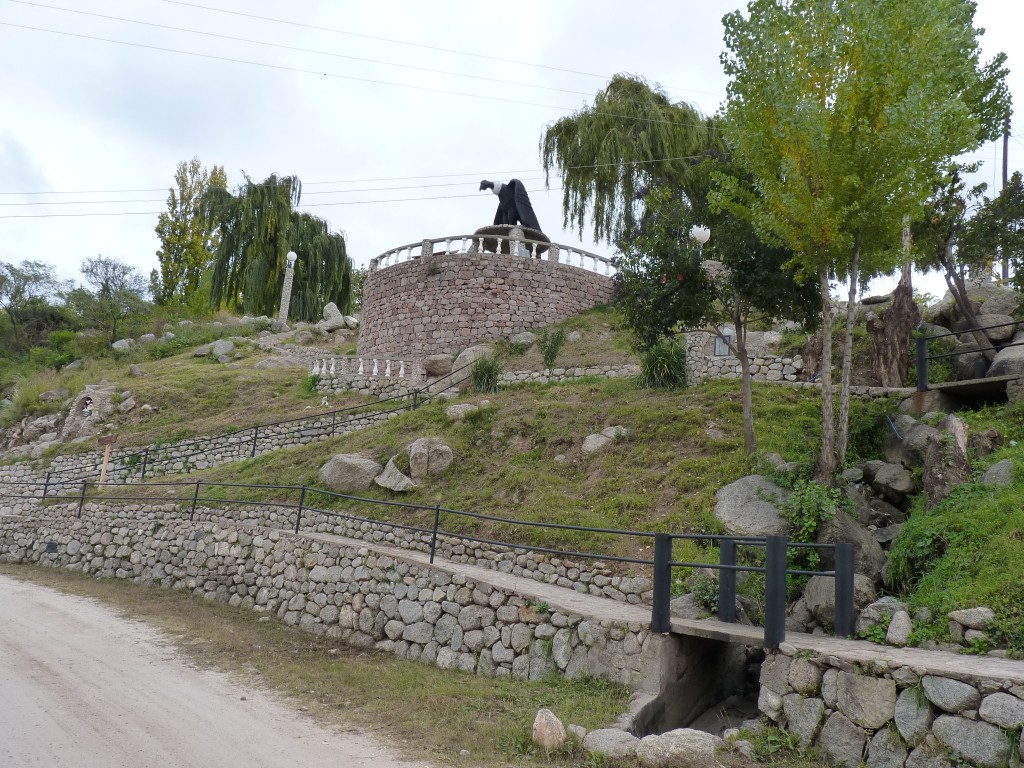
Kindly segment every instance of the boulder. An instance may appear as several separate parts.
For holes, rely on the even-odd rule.
[[[1008,740],[1005,733],[997,726],[981,721],[976,721],[949,715],[940,715],[933,724],[932,731],[939,742],[979,768],[1004,768],[1009,765],[1010,752]]]
[[[374,482],[381,487],[397,492],[404,492],[416,488],[416,483],[411,479],[403,474],[397,467],[395,461],[397,457],[393,456],[388,462],[383,472],[374,479]]]
[[[880,728],[894,717],[897,697],[895,682],[890,679],[840,672],[837,685],[838,709],[851,721],[865,728],[874,729]]]
[[[884,596],[878,600],[869,604],[861,610],[857,619],[855,630],[858,634],[866,632],[873,626],[888,626],[893,616],[900,611],[907,611],[908,607],[906,603],[901,602],[890,596]]]
[[[646,736],[635,746],[635,753],[641,766],[652,768],[667,768],[677,766],[687,766],[687,768],[716,768],[715,752],[724,742],[717,736],[701,731],[685,728],[680,728],[657,735]]]
[[[805,587],[804,596],[808,609],[818,622],[833,624],[835,620],[835,579],[830,576],[812,576]],[[869,577],[859,573],[854,575],[854,596],[855,610],[859,610],[875,600],[876,594],[873,582]]]
[[[984,330],[986,335],[994,344],[1010,340],[1014,335],[1018,326],[1014,318],[1008,315],[1002,314],[991,314],[978,317],[980,326],[1001,326]]]
[[[136,364],[129,365],[128,375],[131,377],[140,377],[144,376],[144,372],[140,365]]]
[[[929,733],[934,716],[931,706],[917,689],[908,687],[899,694],[895,708],[894,721],[897,729],[904,740],[912,747],[919,745]]]
[[[468,348],[464,350],[455,358],[452,368],[453,371],[459,371],[458,376],[466,379],[458,384],[459,391],[464,391],[469,389],[472,385],[472,381],[469,375],[471,371],[470,367],[475,361],[493,354],[495,349],[490,345],[486,344],[480,344]]]
[[[834,712],[827,720],[818,737],[817,745],[825,754],[829,756],[835,765],[845,768],[859,768],[862,762],[867,739],[867,733],[839,712]]]
[[[911,634],[913,630],[912,622],[908,612],[904,610],[900,610],[895,613],[890,622],[886,635],[886,642],[892,645],[903,647],[907,645]]]
[[[561,748],[565,743],[567,736],[566,730],[559,718],[550,709],[542,708],[537,712],[532,729],[532,741],[543,749],[550,752]]]
[[[452,421],[461,421],[471,414],[477,412],[482,408],[490,405],[490,401],[484,400],[479,405],[470,403],[461,403],[448,406],[445,410],[446,416]]]
[[[609,758],[624,758],[634,755],[641,740],[626,731],[615,729],[599,729],[588,732],[584,740],[584,748],[589,752]]]
[[[156,335],[151,333],[147,333],[142,335],[138,338],[138,342],[143,343],[148,343],[156,341]]]
[[[788,724],[787,729],[799,736],[801,749],[812,745],[819,732],[824,719],[825,709],[822,699],[813,697],[805,698],[797,693],[783,696],[783,709]]]
[[[116,407],[119,414],[128,414],[137,407],[137,402],[133,397],[129,397],[123,401]]]
[[[955,621],[969,629],[982,630],[986,629],[994,619],[995,615],[993,610],[987,607],[974,607],[950,612],[946,615],[950,620]]]
[[[789,491],[781,488],[762,475],[749,475],[721,488],[717,493],[714,515],[723,525],[729,533],[750,536],[784,535],[787,531],[787,524],[781,514],[778,506],[789,497]],[[767,499],[776,499],[774,503]]]
[[[533,332],[526,331],[513,335],[510,339],[510,343],[517,345],[520,345],[527,349],[531,348],[536,342],[536,336]]]
[[[952,351],[955,355],[948,359],[952,360],[957,380],[970,380],[985,377],[989,364],[981,350],[981,346],[972,340],[958,345]]]
[[[1015,375],[1024,376],[1024,346],[1005,347],[997,353],[987,373],[988,377],[1008,375]],[[1018,333],[1014,338],[1014,342],[1024,342],[1024,333]]]
[[[448,354],[436,354],[425,357],[422,362],[425,373],[430,377],[437,377],[444,376],[452,372],[453,366],[453,357]]]
[[[952,490],[970,479],[970,466],[968,454],[967,426],[955,413],[946,416],[940,424],[941,433],[929,435],[922,479],[923,488],[926,498],[926,508],[929,508],[948,496]]]
[[[1014,290],[1010,289],[1002,289],[983,302],[980,309],[980,313],[985,316],[996,315],[1010,316],[1014,315],[1020,304],[1021,298],[1021,294]],[[982,319],[982,325],[989,325],[988,318],[986,317]]]
[[[132,349],[134,342],[130,339],[120,339],[111,344],[112,349],[122,352],[126,352]]]
[[[193,357],[201,358],[210,355],[211,345],[207,344],[208,345],[202,345],[194,349],[192,353]]]
[[[854,546],[855,571],[870,577],[876,583],[880,582],[882,570],[886,562],[886,556],[880,545],[868,530],[862,527],[845,511],[839,510],[831,519],[820,525],[817,538],[817,543],[828,544],[850,541]],[[818,552],[825,570],[834,567],[834,551],[826,549]]]
[[[912,473],[900,464],[884,463],[875,473],[871,483],[872,488],[878,493],[894,504],[898,505],[904,502],[909,494],[914,492],[915,488]]]
[[[712,615],[697,599],[693,593],[687,593],[670,601],[670,615],[692,620],[700,620],[708,618]]]
[[[100,385],[87,385],[72,401],[60,432],[60,441],[68,442],[94,435],[99,434],[104,420],[110,417],[116,411],[113,401],[114,391],[112,386],[102,384]]]
[[[231,340],[225,339],[217,339],[210,347],[210,351],[213,356],[218,357],[229,355],[235,350],[235,344]]]
[[[357,316],[346,315],[344,319],[346,327],[351,330],[357,330],[360,325],[360,320]]]
[[[319,469],[319,477],[331,489],[341,492],[348,492],[368,489],[383,469],[379,463],[364,456],[356,454],[337,454]]]
[[[318,325],[323,331],[330,332],[346,328],[345,318],[344,317],[334,302],[329,302],[324,306],[322,315],[324,319]]]
[[[941,709],[951,713],[958,713],[968,710],[977,710],[980,703],[980,694],[972,685],[948,678],[926,675],[921,679],[924,693],[928,700]]]
[[[991,466],[984,474],[982,480],[982,484],[988,487],[1006,487],[1012,484],[1013,480],[1013,463],[1012,459],[1005,459]]]
[[[875,733],[868,745],[868,757],[866,763],[869,768],[904,768],[908,752],[907,748],[900,739],[899,735],[890,728],[882,728]]]
[[[408,446],[411,477],[417,480],[430,476],[441,474],[447,471],[453,462],[454,456],[452,449],[443,441],[437,438],[419,438]]]
[[[613,442],[613,439],[602,434],[591,434],[586,437],[582,444],[582,453],[587,454],[597,452]]]

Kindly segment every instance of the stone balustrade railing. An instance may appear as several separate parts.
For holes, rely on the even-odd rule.
[[[422,365],[415,361],[396,360],[386,357],[329,355],[313,357],[309,364],[310,375],[334,378],[373,377],[423,379]]]
[[[608,276],[614,275],[617,271],[610,258],[575,247],[521,237],[486,234],[468,234],[429,239],[391,249],[371,260],[369,267],[370,272],[438,253],[457,254],[483,253],[485,242],[498,253],[505,252],[554,262]]]

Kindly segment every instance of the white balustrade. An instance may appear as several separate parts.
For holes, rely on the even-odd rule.
[[[384,374],[385,377],[390,377],[391,375],[391,362],[389,358],[386,362],[386,366]]]
[[[377,359],[373,359],[373,363],[372,374],[370,375],[377,376],[378,374],[378,361]]]
[[[336,374],[336,366],[335,359],[333,358],[331,359],[330,368],[330,375],[333,376]]]
[[[357,375],[361,376],[364,375],[364,362],[362,358],[360,358],[359,361],[358,370]]]
[[[399,364],[400,368],[399,369],[399,377],[403,377],[405,376],[405,372],[404,361],[399,360]]]

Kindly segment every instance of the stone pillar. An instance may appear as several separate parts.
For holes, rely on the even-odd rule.
[[[290,302],[292,287],[294,276],[294,267],[286,268],[286,272],[283,285],[281,302],[278,320],[282,323],[287,324],[287,319],[290,306]]]

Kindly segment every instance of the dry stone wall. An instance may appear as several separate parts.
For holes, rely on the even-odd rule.
[[[402,355],[418,358],[437,353],[446,353],[486,341],[507,338],[526,329],[543,327],[581,313],[596,305],[610,302],[616,293],[612,278],[552,261],[497,254],[435,254],[371,272],[366,280],[358,348],[359,355]]]
[[[799,738],[801,746],[817,745],[836,765],[857,768],[864,763],[870,768],[950,768],[967,765],[982,768],[1004,768],[1011,765],[1011,748],[1019,742],[1024,721],[1024,680],[981,679],[966,673],[956,678],[923,673],[911,667],[884,663],[854,665],[832,657],[808,657],[791,652],[770,652],[762,666],[759,708],[764,715]]]
[[[109,509],[91,510],[80,519],[0,517],[0,562],[30,562],[175,589],[184,589],[202,597],[272,615],[312,633],[448,668],[484,675],[536,680],[555,672],[572,678],[587,674],[638,688],[657,688],[661,671],[659,659],[665,640],[642,623],[621,624],[547,609],[509,591],[469,578],[455,570],[409,561],[363,546],[255,526],[249,527],[206,521],[150,520],[168,510],[150,506],[125,517]]]
[[[691,385],[698,385],[708,380],[717,379],[739,379],[742,374],[739,360],[731,354],[714,355],[714,335],[704,331],[697,331],[686,334],[686,356],[687,382]],[[804,364],[802,356],[798,355],[792,357],[776,356],[759,350],[750,353],[750,367],[752,379],[760,381],[777,381],[795,382],[803,378]]]

